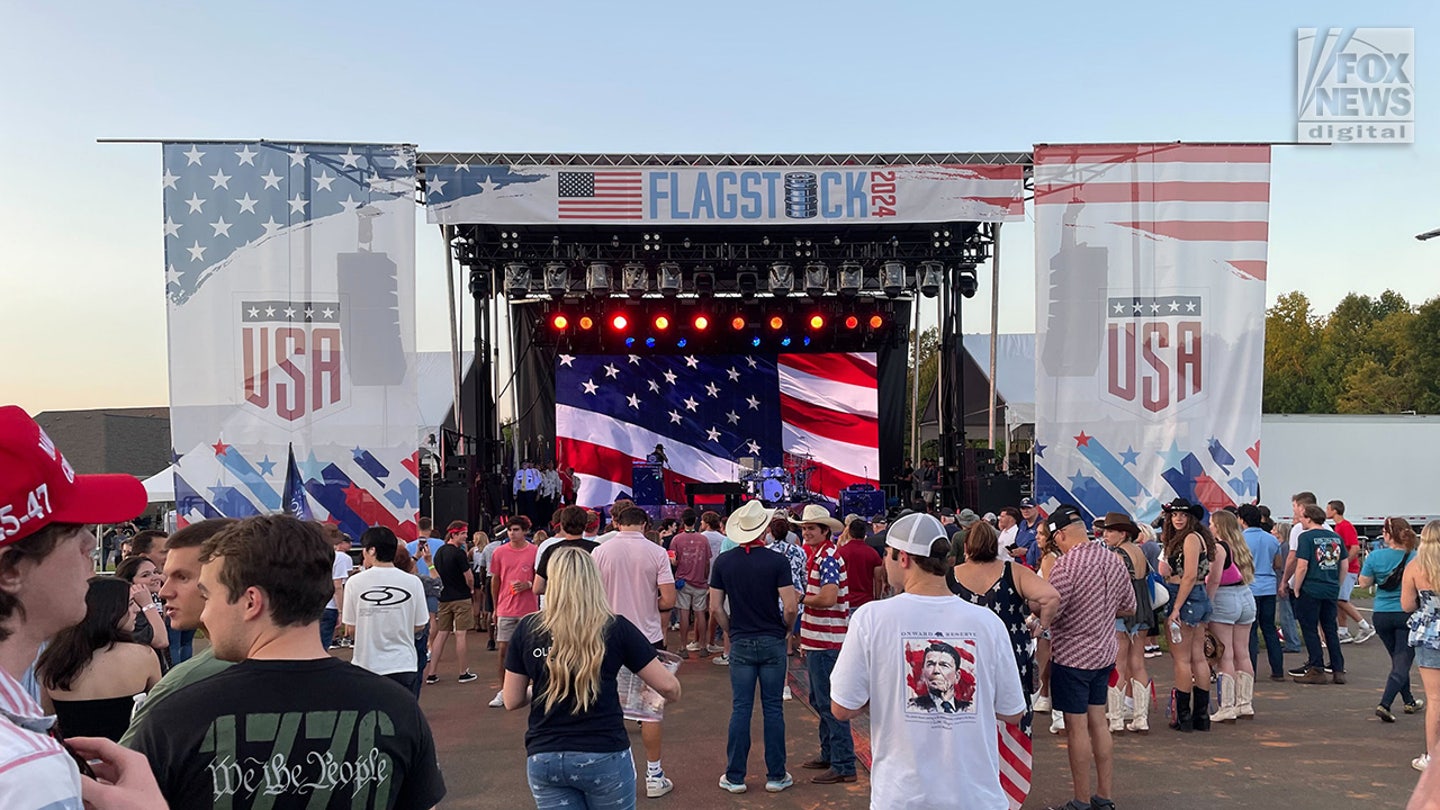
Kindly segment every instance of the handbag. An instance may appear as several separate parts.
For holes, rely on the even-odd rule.
[[[1391,591],[1399,589],[1402,585],[1404,572],[1411,558],[1411,554],[1407,553],[1400,563],[1395,566],[1383,581],[1379,582],[1376,587],[1380,590]]]
[[[1152,605],[1157,611],[1169,603],[1170,597],[1168,589],[1165,585],[1164,580],[1156,572],[1150,571],[1147,577],[1152,594]]]

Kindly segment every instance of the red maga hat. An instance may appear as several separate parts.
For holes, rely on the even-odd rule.
[[[0,410],[0,546],[11,544],[34,534],[52,523],[111,523],[129,520],[143,512],[147,504],[147,493],[138,478],[125,474],[77,475],[54,443],[31,417],[19,406],[2,406]]]

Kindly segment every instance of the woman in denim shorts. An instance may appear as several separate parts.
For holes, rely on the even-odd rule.
[[[1161,572],[1170,593],[1171,610],[1168,625],[1175,676],[1173,696],[1174,710],[1170,728],[1184,732],[1209,730],[1209,671],[1204,651],[1205,625],[1212,613],[1212,604],[1205,590],[1205,583],[1215,552],[1216,542],[1203,522],[1204,508],[1183,498],[1178,498],[1162,507],[1166,518],[1163,530]]]
[[[1408,623],[1410,645],[1415,648],[1416,659],[1426,694],[1426,752],[1412,760],[1412,766],[1417,770],[1425,771],[1434,755],[1440,752],[1440,520],[1431,520],[1422,530],[1416,557],[1406,568],[1403,576],[1401,601],[1403,610],[1412,613]]]
[[[1212,599],[1214,608],[1209,625],[1211,631],[1221,643],[1223,650],[1218,666],[1217,689],[1219,693],[1219,709],[1211,719],[1223,722],[1233,722],[1240,717],[1253,717],[1253,696],[1254,668],[1245,649],[1257,613],[1255,597],[1249,585],[1254,579],[1254,560],[1235,513],[1222,510],[1211,515],[1210,528],[1217,540],[1216,558],[1207,581],[1207,589]]]

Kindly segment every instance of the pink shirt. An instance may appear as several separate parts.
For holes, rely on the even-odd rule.
[[[638,532],[621,531],[615,534],[592,552],[613,611],[629,620],[653,643],[663,640],[663,629],[657,601],[660,585],[675,583],[667,552]]]
[[[494,550],[488,572],[499,581],[498,593],[494,594],[497,616],[508,618],[522,617],[539,610],[538,595],[528,588],[512,594],[511,583],[520,581],[533,582],[538,548],[528,542],[522,549],[516,549],[508,542]]]
[[[706,536],[698,532],[683,532],[675,535],[671,541],[671,549],[674,554],[676,566],[675,571],[675,578],[683,581],[688,585],[704,588],[708,587],[708,577],[711,564],[711,548]]]

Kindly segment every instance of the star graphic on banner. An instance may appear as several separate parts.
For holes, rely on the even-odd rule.
[[[215,174],[209,176],[213,183],[212,190],[222,188],[228,189],[228,181],[232,178],[223,173],[223,169],[219,169]]]
[[[1178,300],[1172,300],[1168,306],[1170,312],[1178,312],[1180,305]]]
[[[740,419],[739,415],[732,410],[732,411],[726,413],[727,421],[731,424],[738,424]]]
[[[328,171],[322,170],[322,173],[314,179],[318,190],[332,191],[331,185],[337,178],[328,174]],[[439,181],[443,184],[444,181]]]
[[[1124,307],[1122,303],[1116,302],[1114,309],[1115,314],[1123,314]]]
[[[666,381],[669,385],[674,386],[676,382],[677,376],[672,372],[668,370],[664,372],[663,376]]]
[[[1186,303],[1186,312],[1194,312],[1196,308],[1196,303],[1192,301]]]
[[[190,253],[191,261],[199,261],[203,260],[204,254],[207,248],[199,244],[198,239],[192,246],[185,249]]]
[[[239,161],[239,165],[249,165],[254,166],[254,158],[258,153],[251,150],[248,144],[243,146],[242,150],[235,153]]]
[[[307,307],[304,311],[304,315],[306,319],[312,319],[314,314],[315,310],[312,308]]]
[[[278,190],[279,186],[279,182],[284,178],[274,173],[273,169],[269,169],[266,174],[261,177],[265,184],[265,189],[273,188]]]
[[[222,456],[229,450],[230,446],[224,443],[222,438],[215,443],[216,444],[211,445],[214,450],[216,456]]]
[[[669,413],[669,417],[672,423],[677,424],[682,423],[682,417],[676,410],[671,410]]]
[[[272,236],[284,227],[275,221],[273,215],[267,219],[267,221],[261,225],[265,230],[265,237]]]
[[[236,200],[242,213],[248,212],[248,213],[256,214],[254,207],[259,200],[252,199],[247,191],[241,198]]]
[[[171,217],[167,216],[165,222],[164,227],[165,235],[169,237],[173,236],[178,238],[178,233],[182,225],[173,221]]]
[[[178,176],[172,174],[167,167],[163,176],[162,177],[162,184],[163,188],[175,188],[175,184],[179,180]]]
[[[736,368],[732,367],[726,372],[731,382],[738,382],[741,375],[739,371]]]
[[[660,393],[660,388],[658,384],[653,380],[647,380],[647,384],[650,390],[655,393]]]
[[[640,359],[641,358],[637,355],[632,354],[628,356],[628,362],[632,364],[639,365]]]
[[[306,206],[309,204],[309,201],[303,198],[300,194],[296,194],[288,203],[292,213],[304,214]]]
[[[276,311],[276,308],[272,306],[265,308],[266,317],[273,317]]]
[[[1184,459],[1185,453],[1179,449],[1177,441],[1173,440],[1168,451],[1161,451],[1157,453],[1164,461],[1165,469],[1180,469]]]
[[[304,461],[297,460],[297,467],[303,479],[307,481],[323,481],[324,477],[324,469],[326,465],[318,460],[313,450],[308,453],[307,459]]]
[[[614,378],[618,378],[619,370],[615,366],[608,364],[603,367],[603,369],[607,377]]]
[[[599,386],[593,382],[593,379],[588,379],[581,385],[585,393],[591,395],[596,394]]]
[[[566,354],[560,354],[559,358],[561,366],[566,367],[571,367],[575,358],[574,356]]]
[[[267,476],[271,475],[277,462],[269,460],[268,453],[261,461],[257,462],[257,466],[258,466],[262,475]]]
[[[753,369],[757,368],[757,361],[752,357],[747,356],[745,359],[749,367],[749,368]]]
[[[1035,446],[1035,453],[1038,458],[1044,458],[1044,453],[1048,446],[1041,444],[1037,443]]]
[[[222,215],[217,221],[210,224],[214,231],[213,236],[229,236],[229,229],[233,226],[229,223],[225,222]]]
[[[180,454],[176,452],[172,446],[171,453],[171,464],[178,464],[182,458]]]
[[[711,381],[704,387],[708,395],[713,398],[718,398],[718,387]]]
[[[258,318],[259,314],[259,309],[253,306],[247,310],[249,317],[254,318]]]
[[[684,360],[688,367],[692,369],[698,369],[698,360],[695,356],[691,355],[685,357]]]
[[[1157,302],[1151,304],[1152,313],[1160,313],[1161,305]]]
[[[759,400],[752,395],[746,398],[747,406],[752,410],[758,410]]]
[[[347,149],[345,154],[340,156],[344,168],[357,168],[362,156],[355,154],[352,147]]]
[[[1074,437],[1078,447],[1088,447],[1089,442],[1093,437],[1087,436],[1082,429],[1082,433]]]
[[[425,182],[427,194],[437,196],[443,195],[443,188],[450,181],[435,177],[427,176]]]
[[[190,151],[182,153],[187,159],[187,166],[192,165],[201,165],[203,156],[207,153],[198,151],[198,147],[192,144]]]
[[[698,402],[692,398],[688,397],[682,401],[682,402],[688,411],[697,412]]]
[[[293,307],[287,307],[282,311],[288,319],[292,319],[296,313],[296,309]]]
[[[189,213],[200,213],[204,204],[207,200],[198,198],[198,194],[192,192],[191,198],[183,201],[189,206]]]
[[[183,274],[172,264],[168,265],[166,278],[167,280],[167,285],[173,283],[178,284]]]
[[[707,440],[711,442],[718,442],[721,436],[721,432],[715,427],[714,426],[706,431]]]
[[[352,213],[360,208],[364,204],[353,199],[353,195],[347,194],[346,200],[338,201],[346,213]]]
[[[489,193],[499,187],[499,184],[493,181],[488,172],[483,179],[477,182],[477,186],[479,189],[481,194]]]
[[[333,319],[333,317],[336,312],[333,308],[327,307],[321,312],[327,320]]]
[[[392,159],[395,164],[394,168],[402,170],[410,168],[411,154],[406,150],[400,149]]]
[[[1143,310],[1143,306],[1137,298],[1133,303],[1133,312],[1137,314],[1141,313]]]
[[[1070,488],[1073,493],[1085,486],[1090,479],[1082,474],[1078,469],[1076,474],[1068,478],[1070,484]]]
[[[1138,451],[1134,451],[1133,446],[1127,446],[1127,450],[1120,453],[1123,465],[1135,466],[1137,464],[1139,455]]]
[[[760,445],[752,439],[747,441],[746,445],[752,455],[758,455],[760,452]]]
[[[636,394],[632,394],[627,397],[627,401],[630,407],[638,410],[640,406],[639,403],[639,398]]]
[[[297,147],[294,151],[288,155],[291,167],[299,166],[303,166],[308,156],[306,152],[301,147]]]
[[[468,172],[470,169],[468,162],[462,162],[454,164],[453,168],[455,172],[463,171]]]

